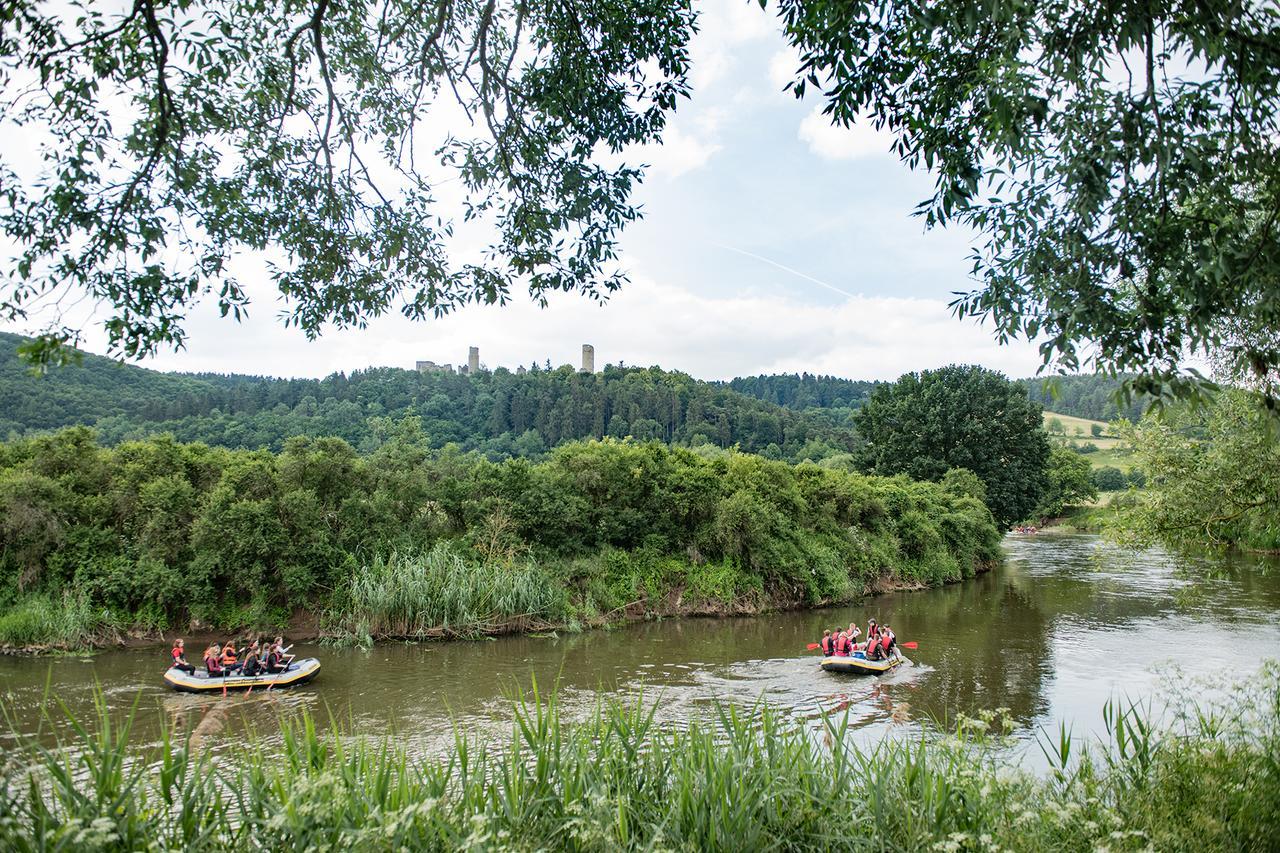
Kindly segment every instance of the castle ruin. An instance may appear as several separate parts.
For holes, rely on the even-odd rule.
[[[478,346],[469,347],[467,364],[458,364],[456,372],[461,375],[476,375],[482,370],[481,366]],[[439,364],[433,361],[425,360],[415,361],[416,370],[421,373],[454,373],[456,368],[450,363]],[[581,365],[578,372],[587,373],[595,373],[594,345],[583,343],[581,351]],[[528,371],[521,365],[515,371],[517,375],[524,375]],[[572,369],[567,363],[564,367]]]

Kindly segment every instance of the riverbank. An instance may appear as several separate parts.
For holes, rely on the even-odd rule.
[[[543,463],[514,458],[498,463],[448,447],[439,451],[393,440],[366,458],[340,440],[298,437],[279,455],[177,444],[167,435],[101,449],[89,430],[75,429],[0,447],[0,647],[85,649],[129,637],[213,634],[217,637],[298,631],[298,613],[322,636],[362,644],[385,638],[431,639],[550,629],[576,630],[623,620],[698,614],[741,614],[854,601],[875,588],[936,585],[966,578],[1000,558],[1000,534],[983,502],[940,485],[774,461],[731,451],[704,455],[662,443],[607,440],[561,445]]]
[[[420,615],[431,611],[414,609],[412,602],[404,611],[412,621],[398,621],[384,609],[366,607],[345,612],[320,614],[299,610],[282,624],[215,629],[197,626],[153,632],[99,628],[98,632],[86,634],[79,645],[41,643],[24,646],[0,645],[0,655],[78,654],[109,649],[161,648],[177,637],[184,638],[189,649],[199,649],[234,638],[280,634],[293,641],[370,646],[377,642],[474,640],[516,634],[575,633],[655,620],[690,618],[726,618],[835,607],[898,592],[915,592],[969,580],[994,568],[995,560],[974,565],[972,573],[957,577],[942,577],[930,584],[917,578],[881,576],[865,581],[862,587],[847,597],[811,602],[771,598],[759,592],[724,599],[680,582],[652,598],[644,596],[612,611],[552,620],[535,614],[524,614],[503,620],[487,617],[466,622],[419,622]],[[583,614],[582,601],[571,602],[568,611]],[[0,616],[0,632],[5,627]]]
[[[790,849],[1013,850],[1276,850],[1280,838],[1280,673],[1273,664],[1218,705],[1191,708],[1164,725],[1139,706],[1106,705],[1110,736],[1099,743],[1046,738],[1047,773],[1036,775],[1019,765],[1006,740],[1015,723],[999,712],[962,715],[949,737],[889,738],[865,750],[848,743],[849,717],[824,717],[825,737],[768,709],[717,708],[713,720],[672,727],[657,722],[652,703],[606,703],[585,723],[562,720],[556,701],[533,694],[517,705],[509,737],[458,738],[443,754],[414,759],[392,740],[319,733],[309,718],[283,725],[282,743],[269,749],[253,743],[206,752],[165,736],[151,761],[134,761],[129,724],[103,715],[56,751],[29,740],[15,746],[0,791],[0,847],[16,850],[64,846],[105,850],[166,849],[371,850],[538,849],[759,849],[785,839]]]

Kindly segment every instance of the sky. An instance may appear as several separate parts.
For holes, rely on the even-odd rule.
[[[815,98],[799,101],[782,89],[799,62],[781,37],[776,19],[747,0],[695,0],[701,27],[691,46],[693,98],[682,103],[665,131],[664,143],[632,154],[650,167],[637,196],[645,214],[622,238],[622,261],[631,283],[603,305],[575,294],[557,294],[541,309],[521,295],[505,307],[471,306],[443,319],[412,323],[394,312],[361,330],[328,330],[315,342],[280,322],[278,295],[262,271],[239,272],[253,299],[248,319],[238,324],[220,317],[213,303],[198,306],[188,317],[186,349],[164,352],[140,363],[155,369],[314,377],[373,366],[413,367],[416,360],[465,363],[468,346],[477,346],[487,367],[577,363],[582,343],[594,344],[597,364],[662,365],[703,379],[802,371],[862,379],[893,379],[905,372],[973,362],[1019,377],[1033,375],[1041,362],[1033,344],[997,345],[989,328],[954,318],[946,305],[957,291],[970,291],[970,234],[958,229],[926,231],[911,211],[932,189],[928,174],[910,171],[888,152],[889,139],[870,128],[839,129],[827,123]],[[89,326],[85,349],[105,353],[105,333]]]

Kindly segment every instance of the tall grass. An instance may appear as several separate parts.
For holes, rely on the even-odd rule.
[[[1111,705],[1105,710],[1111,740],[1083,753],[1066,732],[1044,748],[1052,763],[1048,774],[1035,775],[1010,763],[999,736],[1001,716],[962,718],[953,737],[916,741],[888,740],[866,751],[846,745],[844,721],[831,721],[820,736],[767,710],[718,709],[713,720],[678,729],[657,725],[650,704],[604,705],[584,724],[563,722],[555,704],[531,695],[518,705],[509,739],[488,744],[459,736],[443,756],[415,761],[389,742],[319,734],[309,718],[285,726],[282,747],[236,747],[217,761],[165,737],[152,764],[129,760],[129,720],[114,727],[103,711],[95,729],[78,727],[75,741],[55,750],[28,743],[17,754],[35,765],[9,772],[0,789],[0,849],[371,850],[537,849],[558,850],[673,849],[702,850],[1280,850],[1280,672],[1274,667],[1233,698],[1234,712],[1204,711],[1184,717],[1175,729],[1161,732],[1139,708]]]
[[[449,544],[439,544],[427,552],[393,552],[385,558],[380,556],[360,566],[350,578],[349,586],[336,596],[337,606],[329,615],[330,627],[343,636],[365,642],[383,638],[430,638],[468,636],[545,627],[563,620],[567,610],[567,592],[532,563],[502,564],[467,561]]]
[[[92,606],[86,594],[68,590],[58,599],[45,595],[35,595],[24,599],[0,616],[0,647],[29,649],[38,648],[75,648],[84,646],[97,639],[108,623],[106,612]]]

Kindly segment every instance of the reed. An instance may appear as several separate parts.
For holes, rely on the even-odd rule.
[[[473,636],[519,630],[537,630],[562,622],[567,611],[567,592],[533,563],[487,563],[464,559],[451,544],[442,543],[425,552],[394,551],[365,563],[354,572],[347,588],[337,596],[338,605],[327,615],[330,628],[339,637],[366,643],[385,638],[429,638]]]
[[[1050,772],[1036,775],[1012,763],[1001,736],[1006,718],[995,712],[960,720],[951,736],[912,740],[888,739],[870,750],[847,746],[846,720],[832,719],[817,734],[764,708],[719,707],[709,720],[678,729],[657,724],[652,703],[604,704],[584,723],[564,722],[554,701],[533,693],[519,700],[509,738],[485,743],[458,734],[451,748],[427,760],[412,759],[389,741],[319,734],[310,717],[285,724],[281,745],[232,748],[216,760],[164,737],[155,761],[129,761],[129,721],[114,726],[102,711],[95,727],[77,727],[74,741],[52,749],[23,744],[0,792],[0,849],[367,850],[543,849],[554,850],[1013,850],[1280,849],[1280,671],[1273,667],[1221,709],[1198,711],[1161,730],[1140,707],[1111,705],[1104,711],[1111,734],[1109,742],[1084,749],[1066,735],[1045,746]]]
[[[109,630],[109,618],[103,610],[92,606],[87,595],[82,592],[67,590],[58,598],[40,594],[27,597],[0,616],[0,647],[27,649],[67,649],[83,647],[102,639]]]

